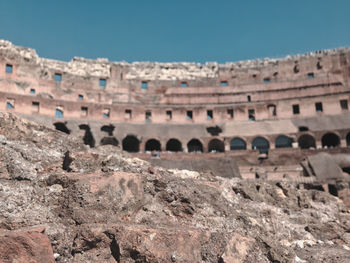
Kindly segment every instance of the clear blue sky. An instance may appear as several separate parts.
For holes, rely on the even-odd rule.
[[[0,0],[0,38],[8,40],[18,45],[34,48],[40,56],[68,61],[75,56],[90,58],[105,57],[112,61],[159,61],[163,62],[182,61],[193,61],[197,62],[216,61],[220,62],[269,57],[282,57],[287,55],[337,47],[350,46],[350,0],[230,0],[68,0]]]

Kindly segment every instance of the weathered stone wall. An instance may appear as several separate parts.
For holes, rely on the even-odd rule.
[[[188,150],[187,145],[191,139],[196,138],[202,143],[203,151],[208,151],[210,140],[217,139],[223,142],[225,151],[230,150],[230,141],[238,136],[245,141],[247,149],[254,148],[253,142],[256,137],[262,137],[268,140],[270,148],[275,148],[275,141],[278,136],[283,135],[290,137],[297,147],[300,137],[305,134],[311,135],[315,141],[313,147],[324,147],[323,136],[330,132],[338,136],[340,142],[336,146],[349,146],[350,140],[348,119],[349,113],[348,106],[350,90],[350,49],[329,50],[277,59],[254,60],[223,64],[211,63],[202,64],[192,63],[111,62],[106,59],[96,59],[74,58],[68,63],[39,57],[33,49],[18,47],[7,41],[0,40],[0,109],[15,112],[33,119],[43,120],[50,126],[54,123],[60,122],[68,126],[72,133],[80,136],[82,132],[78,125],[87,125],[91,130],[97,146],[106,135],[101,130],[102,126],[113,124],[116,128],[112,136],[121,144],[126,135],[135,135],[140,143],[140,152],[146,149],[145,143],[150,139],[157,139],[161,145],[160,149],[165,151],[168,139],[175,138],[181,142],[183,150]],[[219,126],[221,130],[218,134],[210,134],[206,128]],[[55,116],[57,110],[62,111],[62,116]],[[297,105],[299,112],[293,111],[293,106]]]

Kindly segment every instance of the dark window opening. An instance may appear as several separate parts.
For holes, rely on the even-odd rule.
[[[102,115],[103,113],[103,118],[109,118],[110,116],[110,109],[107,108],[103,110]]]
[[[61,82],[62,80],[62,74],[58,73],[55,73],[54,78],[55,81],[57,82]]]
[[[335,185],[331,184],[328,184],[328,189],[330,194],[334,196],[338,196],[338,191]]]
[[[235,138],[231,140],[230,145],[230,150],[246,150],[246,143],[243,139],[239,138]]]
[[[181,152],[182,150],[182,145],[180,141],[176,139],[171,139],[167,142],[166,146],[166,150],[168,151],[175,152]]]
[[[64,114],[62,109],[56,109],[55,113],[55,117],[56,119],[60,119],[64,117]]]
[[[277,77],[278,73],[279,72],[274,72],[273,76],[276,77]]]
[[[188,83],[186,82],[181,82],[181,87],[188,87]]]
[[[99,86],[102,87],[106,87],[106,79],[99,79]]]
[[[251,102],[251,96],[249,94],[247,97],[247,101],[250,102]]]
[[[311,72],[307,74],[307,77],[312,79],[313,77],[314,79],[314,74],[315,73]]]
[[[210,141],[208,145],[208,152],[225,152],[225,148],[224,143],[223,141],[216,139],[214,139]]]
[[[79,127],[81,130],[85,130],[84,136],[83,137],[83,141],[85,145],[89,145],[90,147],[94,147],[95,145],[95,140],[92,133],[89,125],[83,124],[81,125],[79,125]]]
[[[67,134],[70,134],[71,131],[67,128],[66,124],[61,122],[56,122],[55,124],[54,122],[55,129],[59,131],[63,132]]]
[[[293,70],[295,74],[299,73],[300,69],[299,70],[299,65],[295,65],[293,69]]]
[[[271,78],[270,80],[270,78],[265,78],[263,79],[264,83],[270,83]]]
[[[348,133],[346,137],[346,143],[349,148],[350,145],[350,133]]]
[[[252,145],[252,149],[254,150],[258,149],[260,153],[267,153],[269,148],[269,141],[262,137],[257,137],[253,140]]]
[[[126,109],[125,112],[125,119],[132,119],[132,110],[128,109]]]
[[[301,135],[298,140],[299,147],[302,149],[316,148],[316,143],[314,137],[310,135],[306,134],[302,135]]]
[[[276,105],[271,104],[267,106],[269,107],[268,108],[269,116],[276,116],[277,114],[276,109]]]
[[[207,110],[207,119],[213,119],[213,110]]]
[[[79,93],[78,98],[79,100],[83,100],[84,96],[80,94]]]
[[[191,111],[187,111],[186,114],[186,119],[190,120],[193,119],[193,112]]]
[[[222,87],[228,86],[228,82],[226,81],[221,81],[220,84]]]
[[[189,141],[187,145],[188,151],[189,152],[203,152],[203,147],[201,142],[197,139],[193,139]]]
[[[227,111],[227,115],[229,119],[233,119],[234,117],[234,110],[232,109],[228,109]]]
[[[348,101],[346,100],[340,100],[340,105],[342,110],[348,110]]]
[[[340,63],[342,66],[347,65],[347,62],[346,57],[344,53],[341,53],[340,56]]]
[[[299,104],[296,104],[292,105],[293,110],[293,114],[296,114],[294,115],[299,114],[300,114],[300,111]]]
[[[113,132],[115,128],[115,126],[110,124],[111,125],[106,125],[102,126],[100,130],[107,133],[109,137],[110,136],[113,136]]]
[[[159,141],[155,139],[151,139],[147,141],[145,147],[145,151],[161,151],[161,145]]]
[[[120,73],[120,80],[123,80],[123,73]]]
[[[145,114],[145,118],[146,122],[151,122],[152,118],[152,112],[150,111],[146,111]]]
[[[172,111],[168,110],[169,111],[166,111],[167,120],[171,120],[172,118]]]
[[[289,137],[282,135],[280,136],[278,136],[275,141],[275,148],[288,148],[292,147],[293,139]]]
[[[255,110],[253,109],[248,109],[248,120],[251,121],[255,121]]]
[[[30,94],[35,94],[36,93],[35,89],[30,89]]]
[[[257,74],[253,74],[252,77],[255,78],[257,77]]]
[[[323,107],[321,102],[317,102],[316,104],[315,102],[315,106],[316,112],[323,112]]]
[[[320,62],[319,60],[317,63],[317,70],[321,70],[323,67]]]
[[[38,113],[39,111],[40,103],[38,102],[32,102],[32,104],[33,112],[34,112]]]
[[[139,141],[135,136],[129,135],[123,139],[122,144],[123,150],[127,151],[128,152],[139,152],[139,146],[140,142]]]
[[[81,107],[81,116],[84,117],[88,116],[88,108],[86,107]]]
[[[339,136],[333,133],[328,133],[324,135],[321,140],[322,142],[322,147],[336,147],[340,145],[340,140]]]
[[[299,126],[299,128],[298,128],[300,132],[310,131],[308,130],[310,129],[306,126]]]
[[[118,146],[119,144],[118,140],[114,137],[103,137],[100,142],[100,145],[109,145]]]
[[[144,81],[142,81],[141,84],[141,89],[143,90],[147,90],[148,88],[148,82]]]
[[[6,64],[5,72],[11,74],[12,74],[13,70],[13,66],[10,64]]]
[[[221,132],[222,134],[222,129],[220,127],[216,125],[216,126],[211,127],[207,127],[206,129],[208,133],[209,133],[213,136],[218,136]]]

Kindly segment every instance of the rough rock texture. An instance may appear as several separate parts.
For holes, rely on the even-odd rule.
[[[261,181],[244,181],[238,178],[222,178],[196,172],[172,171],[150,166],[147,162],[129,156],[113,147],[107,146],[89,149],[65,134],[23,121],[12,115],[0,113],[0,173],[0,231],[13,231],[26,227],[41,225],[45,226],[57,262],[149,262],[290,262],[350,262],[350,212],[339,199],[322,191],[297,189],[294,185],[282,182],[272,183]]]
[[[47,236],[44,232],[46,228],[40,227],[38,228],[30,229],[26,230],[5,232],[6,233],[0,233],[0,262],[22,262],[51,263],[55,262],[51,245],[49,240]]]

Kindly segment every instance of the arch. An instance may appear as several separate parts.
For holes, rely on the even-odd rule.
[[[269,143],[268,140],[262,137],[257,137],[253,140],[252,145],[252,149],[257,149],[262,153],[266,153],[268,150],[270,146],[269,147]]]
[[[277,137],[275,141],[275,148],[288,148],[292,147],[293,139],[284,135],[281,135]]]
[[[115,128],[115,126],[111,124],[109,125],[105,125],[101,127],[101,131],[103,131],[107,133],[108,133],[109,136],[113,136],[113,132]]]
[[[159,141],[155,139],[151,139],[147,141],[145,145],[145,151],[161,151],[161,145]]]
[[[225,147],[224,142],[218,139],[213,139],[209,142],[208,147],[208,152],[225,152]]]
[[[328,133],[325,133],[327,134],[323,135],[321,140],[322,142],[322,147],[336,147],[340,145],[340,140],[339,136],[334,133],[330,133],[332,132]]]
[[[346,144],[349,148],[350,144],[350,132],[349,132],[346,137]]]
[[[230,150],[246,150],[247,146],[246,147],[246,143],[243,139],[239,138],[235,137],[237,138],[233,138],[230,142]]]
[[[189,152],[203,152],[203,147],[201,142],[197,139],[191,139],[187,144],[188,153]]]
[[[130,152],[139,152],[139,147],[140,143],[139,141],[136,137],[132,135],[129,135],[125,137],[122,142],[122,146],[123,150]]]
[[[180,141],[176,139],[173,138],[169,140],[168,141],[166,145],[166,149],[167,151],[178,152],[182,151],[182,145]]]
[[[313,136],[308,134],[302,134],[298,139],[298,143],[300,148],[303,149],[316,148],[316,144],[315,140]]]
[[[70,130],[67,127],[65,123],[61,122],[56,122],[55,124],[54,122],[55,129],[59,131],[63,132],[67,134],[70,134]]]
[[[80,126],[79,124],[79,128],[82,130],[85,130],[85,133],[83,137],[83,141],[85,145],[89,145],[90,147],[94,147],[95,145],[95,140],[91,131],[90,126],[85,124],[81,124]]]
[[[114,137],[103,137],[100,142],[100,145],[110,145],[117,146],[119,145],[119,141]]]

